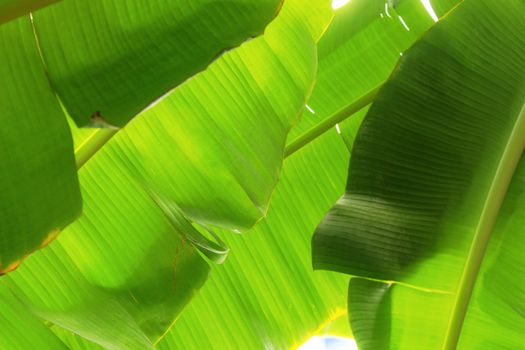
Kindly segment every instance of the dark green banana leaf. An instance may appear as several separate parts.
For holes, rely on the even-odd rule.
[[[520,349],[525,346],[524,289],[518,281],[524,277],[518,250],[523,239],[519,224],[523,219],[521,155],[525,144],[525,119],[523,109],[525,98],[525,27],[521,24],[525,11],[525,1],[508,0],[503,7],[486,0],[474,1],[465,0],[404,54],[387,84],[383,87],[364,120],[353,148],[346,193],[331,210],[319,226],[313,240],[313,258],[315,268],[330,269],[379,281],[374,282],[359,280],[350,283],[350,315],[358,340],[365,349],[411,349],[419,345],[432,328],[436,332],[426,349],[485,348]],[[376,298],[367,299],[364,294],[376,295],[393,281],[393,286]],[[352,303],[360,311],[352,317]],[[427,320],[419,323],[410,322],[410,318]]]
[[[187,79],[203,69],[226,49],[237,46],[248,38],[262,33],[265,27],[276,15],[281,6],[282,0],[241,1],[197,0],[190,1],[176,0],[134,1],[68,0],[34,13],[34,25],[41,51],[52,85],[67,109],[78,125],[116,125],[121,126]]]
[[[0,276],[17,267],[25,256],[50,242],[64,226],[80,215],[81,203],[70,132],[57,100],[49,87],[33,36],[29,18],[25,17],[0,25],[0,119],[2,126],[0,130]]]

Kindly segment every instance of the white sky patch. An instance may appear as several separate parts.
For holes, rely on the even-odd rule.
[[[427,12],[430,16],[434,22],[436,22],[438,21],[438,17],[433,8],[430,2],[430,0],[421,0],[421,2],[425,8]]]
[[[339,124],[336,124],[335,127],[338,134],[341,134],[341,130],[340,129]]]
[[[385,2],[385,12],[387,16],[391,18],[391,16],[388,10],[389,5],[388,2],[389,1]]]
[[[306,103],[306,107],[310,113],[315,114],[315,110],[314,110],[307,104]]]
[[[403,56],[403,53],[401,52],[398,54],[401,56]]]
[[[300,346],[297,350],[312,350],[325,349],[324,342],[321,337],[317,336],[313,336],[315,337],[310,338],[307,342]]]
[[[347,4],[350,0],[332,0],[332,7],[334,10],[339,8]]]
[[[300,346],[297,350],[358,350],[357,344],[354,339],[345,338],[341,337],[329,336],[324,337],[320,336],[312,336],[307,342]]]
[[[402,17],[398,15],[398,18],[403,26],[407,31],[410,31],[410,29]]]

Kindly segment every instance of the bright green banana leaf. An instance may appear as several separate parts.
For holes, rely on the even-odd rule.
[[[74,132],[77,142],[77,154],[82,155],[80,177],[85,206],[83,217],[67,228],[49,248],[32,256],[25,265],[5,279],[4,285],[35,314],[49,322],[66,344],[91,344],[113,349],[140,349],[154,346],[206,279],[209,267],[196,251],[217,253],[194,245],[196,236],[190,237],[186,226],[180,227],[178,206],[193,219],[202,223],[226,226],[225,222],[240,230],[251,226],[264,215],[281,166],[286,135],[297,119],[312,89],[317,65],[315,44],[332,17],[328,1],[316,1],[307,12],[299,1],[289,0],[263,37],[255,39],[224,55],[206,71],[196,76],[129,124],[97,152],[101,138],[105,141],[115,132],[105,130]],[[257,188],[254,182],[243,183],[245,177],[255,173],[267,174],[268,180]],[[236,168],[238,162],[228,158],[234,150],[245,168]],[[266,139],[277,143],[272,150],[264,149]],[[235,208],[244,206],[257,209],[247,213]],[[185,201],[176,196],[197,195]],[[227,218],[213,219],[217,211]],[[232,207],[230,211],[224,210],[225,202]],[[237,103],[231,105],[229,98],[237,98]],[[231,121],[231,114],[238,117]]]
[[[355,105],[361,107],[371,102],[378,88],[387,79],[403,52],[429,28],[433,25],[436,18],[442,15],[459,1],[457,0],[433,0],[431,6],[425,6],[425,1],[415,0],[399,0],[395,1],[375,0],[351,0],[348,4],[336,10],[333,21],[318,45],[319,57],[319,66],[317,82],[311,97],[298,125],[293,129],[288,139],[290,153],[307,143],[313,136],[317,136],[355,112]]]
[[[151,348],[153,343],[171,324],[174,318],[207,278],[209,266],[180,232],[184,227],[174,225],[152,199],[144,188],[126,170],[126,161],[116,155],[113,147],[106,147],[80,171],[84,202],[84,213],[82,218],[68,227],[48,248],[34,254],[17,270],[5,277],[4,284],[37,315],[48,321],[105,347],[113,349],[134,349]]]
[[[59,0],[0,0],[0,24],[14,19],[20,16],[24,15],[53,3],[57,2]]]
[[[0,129],[0,276],[17,267],[25,256],[48,243],[53,239],[64,226],[80,215],[81,203],[70,132],[57,100],[50,90],[33,36],[29,18],[20,18],[0,26],[0,121],[2,125]]]
[[[332,16],[328,1],[313,1],[308,12],[299,1],[288,1],[276,21],[269,26],[264,36],[253,40],[224,55],[206,70],[174,91],[135,120],[116,136],[122,155],[133,159],[133,171],[154,191],[176,202],[191,219],[200,223],[241,231],[251,228],[266,213],[271,194],[279,176],[287,134],[296,122],[312,89],[317,67],[316,43]],[[100,131],[85,138],[76,149],[85,160],[97,150],[97,139],[107,131]]]
[[[346,317],[346,295],[347,277],[330,272],[312,271],[309,258],[311,233],[322,216],[344,188],[348,154],[340,136],[333,130],[286,160],[284,166],[281,179],[274,194],[268,216],[246,235],[238,236],[223,234],[231,249],[230,255],[224,265],[213,267],[209,280],[185,310],[173,328],[159,344],[160,349],[295,349],[313,335],[322,334],[322,329],[340,316]],[[336,329],[328,329],[328,333],[351,337],[350,332],[342,333]]]
[[[35,346],[35,344],[39,344],[39,349],[46,350],[63,350],[67,349],[66,345],[47,327],[36,317],[32,314],[10,293],[3,289],[0,292],[0,306],[1,310],[0,317],[0,348],[5,349],[29,349]],[[26,336],[29,329],[31,333],[31,337]]]
[[[237,46],[247,38],[260,34],[266,25],[277,13],[281,5],[281,0],[235,1],[203,0],[168,0],[115,2],[102,0],[68,0],[34,13],[34,25],[43,58],[52,84],[65,106],[78,125],[124,125],[128,121],[185,80],[203,69],[227,48]]]
[[[507,1],[504,6],[496,6],[489,0],[477,1],[465,0],[404,54],[388,83],[382,89],[364,120],[353,149],[346,193],[331,210],[317,229],[313,242],[314,266],[395,284],[389,288],[379,282],[356,280],[350,283],[350,316],[356,336],[363,349],[411,349],[429,341],[427,349],[473,349],[522,349],[525,343],[524,290],[521,281],[525,275],[519,263],[523,238],[520,234],[523,167],[520,160],[525,144],[525,120],[523,109],[525,98],[524,29],[525,2],[518,0]],[[435,337],[425,337],[433,328]],[[353,317],[352,304],[359,310]],[[412,319],[427,320],[415,323]]]
[[[170,1],[130,1],[118,3],[68,0],[37,12],[31,18],[27,16],[0,26],[1,38],[0,71],[3,83],[0,92],[2,130],[0,150],[2,200],[0,206],[0,275],[12,270],[31,252],[49,243],[63,227],[80,215],[81,203],[69,131],[55,94],[60,98],[73,115],[78,115],[73,103],[91,103],[94,109],[98,103],[109,104],[117,109],[122,123],[207,65],[221,52],[262,31],[264,27],[275,15],[281,4],[278,0],[188,3],[181,4]],[[97,149],[88,146],[80,158],[84,163]],[[49,86],[48,77],[53,86]]]
[[[317,66],[316,43],[332,16],[327,0],[313,1],[306,12],[302,2],[289,0],[283,7],[279,16],[267,29],[265,34],[224,55],[207,69],[174,91],[127,126],[113,140],[118,153],[130,161],[130,170],[154,192],[166,199],[176,202],[191,220],[204,225],[213,225],[231,230],[244,231],[250,228],[266,214],[271,195],[279,177],[287,134],[296,122],[312,89]],[[89,148],[89,142],[82,147]]]

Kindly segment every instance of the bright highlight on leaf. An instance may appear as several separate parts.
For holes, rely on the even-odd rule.
[[[387,16],[391,18],[391,15],[389,11],[389,4],[387,0],[384,5],[384,9]]]
[[[333,9],[337,9],[341,7],[342,7],[347,4],[350,0],[333,0],[332,3],[332,7]]]
[[[309,112],[313,114],[315,114],[315,110],[312,108],[307,104],[306,103],[306,107]]]
[[[436,22],[438,21],[438,17],[433,8],[430,2],[430,0],[421,0],[421,2],[430,16],[434,22]]]
[[[401,23],[406,30],[409,31],[410,31],[410,29],[403,18],[404,17],[402,17],[398,15],[398,18]]]

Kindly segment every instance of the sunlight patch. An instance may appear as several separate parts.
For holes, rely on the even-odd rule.
[[[359,350],[354,339],[347,338],[334,336],[313,336],[296,350]]]
[[[347,4],[350,0],[333,0],[332,3],[332,7],[334,10],[339,8]]]

